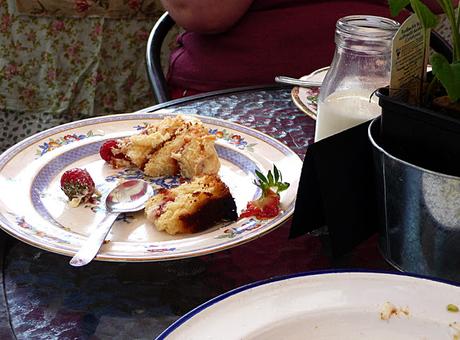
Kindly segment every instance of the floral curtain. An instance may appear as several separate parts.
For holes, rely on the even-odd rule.
[[[18,14],[15,0],[0,0],[0,151],[29,135],[52,126],[87,117],[116,113],[130,112],[155,104],[146,74],[145,61],[146,42],[151,29],[163,10],[156,0],[154,15],[147,18],[132,17],[120,19],[100,17],[88,17],[34,16]],[[134,0],[120,2],[134,4]],[[82,4],[84,0],[76,0],[75,3]]]

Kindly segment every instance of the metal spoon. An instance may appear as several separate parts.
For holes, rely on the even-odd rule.
[[[107,214],[96,229],[89,236],[87,240],[70,261],[70,265],[79,267],[88,264],[97,254],[101,246],[115,221],[120,213],[137,211],[143,209],[147,200],[153,195],[153,188],[147,182],[137,179],[132,180],[128,180],[120,184],[110,191],[104,200],[106,207]]]
[[[322,83],[321,81],[307,80],[303,80],[286,76],[276,76],[275,78],[275,82],[280,83],[298,86],[305,87],[319,87],[323,84]]]

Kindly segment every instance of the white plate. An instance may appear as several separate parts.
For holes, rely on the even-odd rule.
[[[105,116],[71,123],[50,129],[28,138],[0,155],[0,224],[5,231],[23,241],[43,249],[72,257],[85,241],[87,236],[105,214],[97,205],[71,208],[59,186],[60,177],[64,171],[74,167],[87,168],[100,191],[104,192],[112,187],[118,178],[143,177],[140,171],[125,169],[114,169],[102,160],[97,151],[105,140],[135,134],[147,123],[154,123],[171,114],[164,110],[156,114],[139,113]],[[229,187],[236,202],[239,212],[260,193],[253,183],[255,168],[265,173],[275,165],[281,170],[284,180],[291,184],[290,188],[281,194],[282,212],[275,218],[267,220],[243,219],[231,224],[219,225],[207,231],[191,235],[173,236],[157,231],[144,217],[143,212],[133,213],[116,222],[108,237],[110,241],[102,246],[96,259],[110,261],[152,261],[182,258],[207,254],[244,243],[271,231],[292,214],[302,165],[300,158],[284,144],[260,132],[231,122],[200,116],[201,121],[217,136],[216,148],[222,163],[220,176]],[[169,186],[178,184],[178,178],[149,178],[154,185]]]
[[[320,87],[294,87],[291,91],[291,96],[294,103],[298,108],[312,118],[316,120],[317,108],[317,100],[319,93]],[[320,81],[322,82],[329,68],[330,67],[325,67],[315,71],[308,75],[302,77],[299,79],[304,80]]]
[[[460,305],[460,287],[426,279],[403,275],[365,272],[337,272],[335,273],[307,273],[255,283],[236,289],[211,300],[193,310],[177,321],[161,334],[157,339],[264,339],[315,339],[319,340],[344,339],[400,340],[417,339],[454,340],[460,336],[460,313],[447,311],[447,304]],[[386,306],[394,306],[396,313],[387,318]]]

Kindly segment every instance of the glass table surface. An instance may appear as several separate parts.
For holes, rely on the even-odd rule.
[[[0,338],[39,339],[153,339],[178,318],[195,307],[214,297],[239,286],[275,276],[322,269],[339,268],[391,269],[378,252],[375,236],[359,246],[350,254],[339,259],[331,259],[324,236],[320,233],[313,233],[294,239],[288,239],[290,225],[289,221],[267,235],[240,246],[204,256],[172,261],[145,263],[116,263],[95,261],[84,267],[76,268],[70,266],[68,257],[44,251],[15,240],[2,232],[2,273],[3,293],[0,300]],[[163,110],[175,113],[204,115],[232,121],[261,131],[283,142],[303,158],[308,145],[313,142],[315,122],[296,107],[292,102],[289,88],[266,87],[228,90],[173,101],[148,108],[139,112],[152,112]]]

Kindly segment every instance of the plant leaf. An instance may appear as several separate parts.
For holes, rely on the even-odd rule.
[[[402,10],[407,6],[410,4],[410,0],[389,0],[389,5],[392,17],[393,16],[397,16],[400,12]]]
[[[421,23],[424,28],[432,28],[436,26],[438,20],[435,14],[423,3],[419,0],[389,0],[389,5],[392,16],[396,16],[406,7],[410,4],[413,10],[417,15]]]
[[[438,53],[434,53],[431,58],[432,70],[433,74],[437,77],[444,87],[445,88],[450,99],[454,102],[460,99],[460,63],[456,63],[450,64],[446,58],[442,55]]]
[[[410,3],[412,8],[416,14],[420,21],[422,25],[425,29],[432,28],[436,26],[438,21],[437,16],[424,4],[419,0],[410,0]]]

